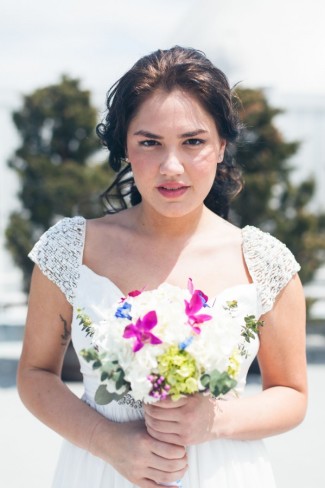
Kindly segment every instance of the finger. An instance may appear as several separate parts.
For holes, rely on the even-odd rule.
[[[155,455],[153,455],[150,461],[150,465],[148,467],[164,472],[171,473],[177,472],[187,467],[187,454],[182,457],[183,458],[175,459],[168,459]]]
[[[156,482],[151,480],[147,478],[144,479],[140,481],[139,486],[141,488],[157,488],[157,484]]]
[[[154,430],[149,427],[147,429],[149,435],[154,439],[163,443],[167,446],[168,446],[168,454],[164,454],[169,457],[168,458],[172,457],[173,459],[173,455],[170,449],[171,444],[175,446],[182,447],[180,448],[185,449],[184,443],[182,441],[180,436],[176,434],[172,434],[162,433]],[[159,447],[157,450],[159,455]]]
[[[148,406],[158,408],[167,408],[165,409],[172,408],[178,408],[186,404],[188,400],[188,397],[184,396],[177,400],[178,401],[173,400],[169,397],[163,400],[153,403],[149,404],[145,404],[145,406]]]
[[[154,419],[158,421],[167,422],[177,422],[178,415],[176,414],[178,413],[173,410],[165,410],[158,408],[160,409],[152,410],[145,410],[144,414],[144,418],[146,419],[151,418],[149,419]]]
[[[156,431],[158,431],[162,433],[172,433],[179,434],[179,424],[176,422],[172,421],[172,422],[165,420],[159,420],[152,417],[146,414],[145,418],[145,422],[146,426],[151,428]]]
[[[177,421],[181,418],[183,417],[182,412],[180,408],[156,408],[150,405],[144,407],[145,416],[149,416],[156,419],[160,420],[169,421]]]
[[[175,482],[177,480],[182,478],[186,472],[188,468],[187,464],[183,468],[173,472],[169,471],[165,471],[149,468],[148,471],[148,477],[154,481],[158,484]]]
[[[150,450],[152,453],[165,458],[166,459],[180,459],[188,455],[184,444],[180,444],[176,439],[176,435],[161,434],[161,436],[165,436],[167,439],[167,436],[173,437],[176,442],[170,442],[162,440],[157,439],[152,435],[148,433],[151,439],[151,445]],[[152,430],[152,434],[155,432]]]

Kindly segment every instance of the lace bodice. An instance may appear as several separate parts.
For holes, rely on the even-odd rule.
[[[80,276],[80,267],[82,263],[83,250],[84,246],[86,221],[83,217],[76,217],[72,218],[64,218],[49,229],[44,233],[28,255],[32,261],[38,265],[44,275],[57,285],[64,294],[71,305],[74,304],[75,293]]]
[[[73,218],[64,218],[43,234],[28,256],[38,265],[43,273],[60,288],[71,305],[74,305],[76,290],[80,276],[85,236],[86,220],[78,216]],[[300,267],[290,250],[281,242],[269,234],[253,226],[247,226],[242,229],[242,248],[245,261],[251,277],[256,286],[261,315],[271,310],[278,294],[286,285],[294,274],[299,271]]]
[[[253,281],[257,286],[262,315],[271,310],[276,299],[281,290],[285,287],[292,277],[295,274],[300,270],[300,266],[289,249],[280,241],[268,233],[264,232],[257,228],[252,226],[245,226],[242,231],[243,238],[242,245],[244,258],[251,277]]]

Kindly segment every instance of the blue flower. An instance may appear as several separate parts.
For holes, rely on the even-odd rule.
[[[132,318],[130,314],[127,312],[131,310],[131,304],[130,304],[126,301],[125,301],[122,306],[118,307],[115,314],[115,317],[120,318],[125,318],[129,320],[132,320]]]
[[[184,350],[191,344],[193,340],[193,336],[191,336],[189,337],[183,341],[184,342],[179,343],[179,348],[180,350]]]

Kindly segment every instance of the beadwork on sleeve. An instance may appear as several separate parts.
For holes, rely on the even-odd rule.
[[[64,294],[71,305],[73,305],[76,289],[80,275],[80,267],[82,263],[82,258],[85,233],[85,220],[82,216],[72,218],[64,218],[44,233],[28,255],[32,261],[38,265],[44,275],[57,285]]]
[[[243,228],[243,250],[244,256],[248,270],[255,284],[256,284],[261,307],[262,315],[272,309],[277,296],[295,274],[300,270],[300,266],[289,249],[280,241],[268,233],[264,232],[257,228],[252,226],[247,226]]]

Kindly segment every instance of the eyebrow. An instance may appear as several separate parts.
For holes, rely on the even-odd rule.
[[[139,130],[134,133],[134,135],[137,135],[147,137],[147,138],[160,140],[164,138],[163,137],[145,130]],[[207,133],[209,131],[202,129],[198,129],[196,130],[184,133],[178,136],[179,138],[183,138],[194,137],[201,134]]]

